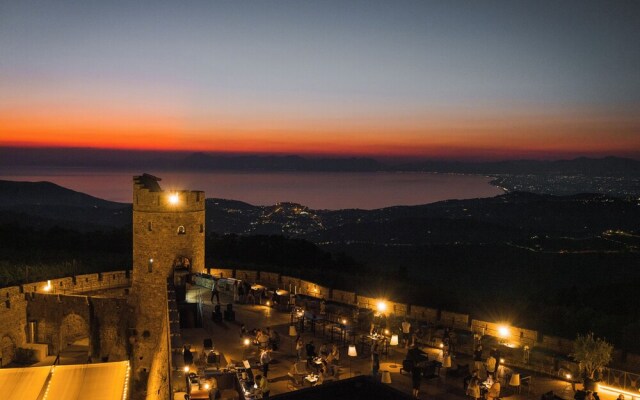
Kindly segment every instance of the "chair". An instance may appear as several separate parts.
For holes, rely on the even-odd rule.
[[[310,373],[307,367],[307,363],[304,361],[294,362],[288,374],[294,381],[297,385],[303,385],[304,377]]]
[[[529,394],[533,391],[533,382],[531,374],[526,376],[521,376],[520,379],[520,389],[521,391],[526,389],[528,395]]]

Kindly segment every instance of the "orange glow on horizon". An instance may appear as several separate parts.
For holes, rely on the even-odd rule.
[[[541,117],[518,115],[495,117],[485,115],[455,118],[451,115],[431,115],[408,118],[379,117],[343,120],[311,118],[268,118],[263,115],[252,119],[222,118],[212,121],[198,121],[179,115],[164,115],[148,111],[129,112],[125,109],[91,110],[84,109],[82,113],[75,113],[66,107],[35,112],[22,109],[0,109],[0,146],[15,147],[72,147],[160,151],[202,151],[206,152],[356,156],[463,157],[478,155],[496,157],[560,154],[627,154],[640,151],[640,118],[626,115],[612,117],[605,115],[580,113],[568,116],[548,115]]]

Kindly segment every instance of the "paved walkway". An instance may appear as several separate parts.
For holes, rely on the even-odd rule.
[[[269,327],[279,333],[281,340],[280,348],[272,353],[273,362],[268,369],[272,396],[297,389],[287,374],[295,361],[293,339],[288,336],[290,314],[260,305],[245,305],[233,304],[236,315],[236,322],[215,323],[205,318],[204,328],[182,329],[182,335],[185,343],[190,344],[195,358],[202,352],[203,340],[211,337],[216,349],[223,354],[222,367],[228,363],[240,363],[242,359],[258,358],[257,350],[254,346],[244,347],[240,337],[240,327],[243,323],[249,331],[254,328],[263,329]],[[533,374],[531,388],[523,388],[519,394],[515,388],[503,385],[501,397],[515,400],[540,398],[541,394],[551,391],[565,399],[573,399],[574,393],[570,384],[564,381],[550,377]],[[423,380],[420,399],[467,399],[463,390],[463,378],[446,377],[443,369],[439,377],[428,381]],[[381,358],[381,370],[390,370],[392,386],[411,395],[411,378],[407,373],[401,374],[400,368],[407,350],[397,347],[391,347],[388,355]],[[371,362],[369,356],[348,357],[346,346],[341,351],[340,373],[338,378],[371,373]],[[203,302],[205,316],[210,316],[213,309],[209,289],[193,286],[187,292],[187,302]],[[305,343],[313,339],[317,350],[322,343],[327,343],[330,349],[329,340],[322,337],[319,332],[313,333],[306,331],[303,336]],[[453,369],[459,363],[473,365],[471,358],[460,354],[453,363]],[[182,374],[182,355],[174,354],[174,364],[178,370],[173,374]],[[441,358],[441,350],[428,348],[429,359]],[[226,293],[220,293],[222,309],[232,300]],[[601,400],[614,400],[617,396],[601,393]],[[253,374],[262,373],[258,369]]]

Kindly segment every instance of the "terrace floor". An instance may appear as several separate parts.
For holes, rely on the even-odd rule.
[[[279,350],[271,352],[273,361],[269,368],[269,376],[271,396],[296,390],[288,373],[295,360],[293,338],[287,336],[291,314],[261,305],[234,304],[233,308],[236,314],[234,322],[213,322],[206,317],[202,328],[182,329],[183,342],[190,345],[196,361],[203,348],[204,339],[211,338],[216,349],[223,355],[222,366],[231,363],[241,364],[241,360],[259,356],[257,349],[252,345],[248,347],[243,346],[239,333],[241,324],[245,324],[247,329],[270,327],[279,333],[281,340]],[[530,390],[524,389],[519,393],[513,388],[503,384],[501,397],[515,400],[526,399],[539,399],[542,394],[553,390],[555,395],[565,399],[574,399],[574,392],[570,384],[565,381],[555,378],[532,373],[532,384]],[[463,389],[463,378],[446,377],[445,371],[441,370],[440,376],[429,381],[423,380],[420,393],[420,399],[467,399]],[[392,382],[391,386],[409,395],[412,393],[411,378],[408,374],[401,374],[400,369],[407,350],[397,345],[390,348],[388,356],[381,356],[381,370],[389,370]],[[354,375],[371,374],[371,361],[369,356],[347,357],[347,347],[342,347],[339,378],[343,379]],[[192,285],[187,292],[187,302],[203,302],[203,315],[210,316],[213,310],[208,289]],[[174,382],[184,382],[182,354],[174,354]],[[313,340],[317,350],[321,344],[330,342],[329,338],[324,338],[317,329],[315,335],[307,330],[302,335],[305,342]],[[453,361],[453,369],[459,364],[474,364],[469,356],[458,354]],[[442,358],[440,349],[426,347],[422,350],[428,352],[430,360]],[[223,311],[226,304],[233,300],[227,293],[219,293]],[[612,394],[600,393],[601,400],[614,400],[617,396]],[[254,375],[262,372],[255,368]],[[182,400],[184,395],[175,395]]]

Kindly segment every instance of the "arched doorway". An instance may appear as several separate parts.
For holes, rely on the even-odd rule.
[[[16,347],[15,341],[9,336],[5,334],[0,341],[0,352],[1,352],[0,356],[2,359],[1,367],[7,365],[13,361],[15,357]]]
[[[60,330],[60,340],[61,350],[75,343],[89,338],[89,327],[87,322],[79,314],[71,313],[64,317],[61,323]],[[88,346],[88,341],[82,344]]]

